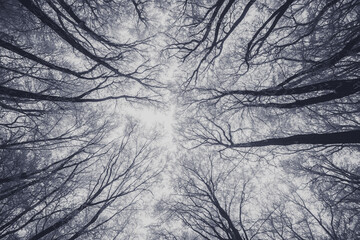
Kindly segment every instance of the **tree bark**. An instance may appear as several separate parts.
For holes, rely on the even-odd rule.
[[[72,103],[78,102],[76,103],[85,102],[98,102],[110,100],[121,99],[121,98],[126,99],[130,99],[147,100],[147,98],[145,97],[140,97],[125,95],[115,96],[111,96],[103,98],[82,98],[88,94],[85,93],[76,97],[69,97],[55,96],[42,94],[38,93],[34,93],[26,91],[14,89],[2,86],[0,86],[0,95],[3,95],[16,98],[29,99],[43,101],[64,102],[74,102]],[[89,93],[92,91],[88,91]]]
[[[316,133],[310,134],[304,134],[294,135],[289,137],[277,138],[272,138],[263,140],[244,143],[239,143],[228,145],[228,147],[233,148],[255,147],[272,146],[279,146],[298,145],[303,144],[318,145],[337,144],[356,143],[360,143],[360,130],[351,130],[351,131],[331,133],[315,134]]]

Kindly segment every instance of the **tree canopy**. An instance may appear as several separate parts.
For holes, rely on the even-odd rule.
[[[248,239],[356,239],[360,237],[360,168],[359,161],[360,127],[360,56],[360,2],[356,0],[284,0],[280,1],[258,0],[130,0],[75,1],[71,0],[5,0],[0,3],[0,239]],[[165,112],[174,109],[172,130],[159,124],[151,124],[151,116],[137,117],[136,112],[145,113],[145,109]]]

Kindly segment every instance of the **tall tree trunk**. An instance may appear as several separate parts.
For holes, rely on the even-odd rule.
[[[310,134],[304,134],[294,135],[289,137],[277,138],[272,138],[263,140],[244,143],[237,143],[228,146],[234,148],[253,147],[274,146],[272,145],[283,146],[305,144],[317,145],[320,144],[324,145],[331,144],[359,143],[360,143],[360,130],[351,130],[351,131],[332,133],[314,134],[316,133]]]

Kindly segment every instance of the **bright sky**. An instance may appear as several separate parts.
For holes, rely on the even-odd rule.
[[[164,144],[168,145],[173,142],[173,129],[175,121],[174,114],[175,110],[175,106],[169,106],[168,109],[163,110],[150,107],[145,107],[141,108],[130,109],[125,113],[139,120],[145,127],[150,129],[155,127],[163,134],[163,138]]]

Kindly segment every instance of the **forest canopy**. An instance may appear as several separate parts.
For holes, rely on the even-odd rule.
[[[219,239],[246,240],[255,239],[360,239],[360,55],[360,2],[356,0],[285,0],[279,1],[257,0],[130,0],[79,0],[2,0],[0,7],[0,239]],[[150,116],[136,113],[161,112],[173,116],[154,125]],[[171,121],[172,129],[163,125]]]

